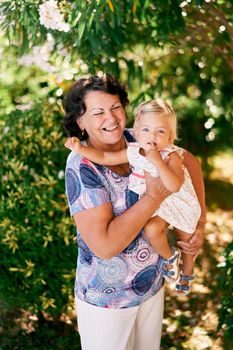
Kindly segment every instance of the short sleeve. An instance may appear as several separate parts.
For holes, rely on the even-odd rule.
[[[103,174],[103,167],[96,165],[77,154],[72,152],[68,158],[67,163],[65,175],[66,193],[70,212],[71,216],[83,210],[93,208],[103,204],[111,201],[107,183]]]
[[[178,156],[182,158],[183,156],[184,149],[180,147],[173,145],[168,145],[166,148],[161,151],[160,152],[161,155],[164,160],[169,154],[170,154],[174,152],[175,152],[179,155]]]

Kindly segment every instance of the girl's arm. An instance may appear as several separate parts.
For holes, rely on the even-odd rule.
[[[73,137],[68,139],[65,143],[65,147],[76,152],[80,154],[84,157],[93,162],[102,165],[106,165],[108,166],[121,164],[128,163],[127,152],[127,150],[125,149],[119,151],[113,152],[107,152],[99,150],[89,146],[86,146],[82,145],[79,139],[75,137]]]
[[[171,192],[175,192],[179,191],[179,190],[182,185],[184,181],[183,171],[182,166],[182,162],[180,158],[176,152],[173,152],[169,154],[169,160],[168,164],[163,160],[158,150],[154,149],[152,150],[151,150],[146,154],[147,158],[151,163],[155,165],[161,179],[161,180],[166,188]]]

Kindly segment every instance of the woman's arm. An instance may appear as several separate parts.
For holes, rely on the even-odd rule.
[[[206,214],[205,195],[204,182],[203,178],[200,163],[190,152],[186,151],[184,153],[184,159],[183,163],[187,169],[192,180],[193,185],[198,199],[200,204],[201,210],[201,216],[198,223],[194,234],[191,239],[188,243],[182,242],[178,242],[179,245],[185,253],[197,256],[198,252],[203,245],[204,237],[204,231],[206,220]]]
[[[146,154],[147,159],[155,166],[164,185],[169,191],[174,192],[178,192],[184,181],[183,171],[182,166],[182,162],[180,158],[176,152],[173,152],[169,154],[169,162],[165,162],[162,158],[158,150],[154,149],[150,149]]]
[[[106,203],[97,207],[85,210],[75,214],[74,218],[77,228],[86,244],[95,255],[103,259],[109,259],[123,251],[133,240],[144,226],[161,203],[170,193],[166,189],[159,178],[153,178],[146,173],[147,193],[131,207],[122,214],[115,217],[113,215],[111,203]]]
[[[67,149],[73,150],[89,160],[97,164],[103,165],[112,166],[120,164],[128,163],[127,152],[127,150],[125,149],[119,151],[113,152],[107,152],[88,146],[86,146],[82,145],[79,139],[75,137],[73,137],[68,139],[65,143],[65,147],[69,148]]]

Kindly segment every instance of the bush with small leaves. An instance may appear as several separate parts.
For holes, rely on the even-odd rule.
[[[64,183],[64,171],[67,152],[63,145],[64,141],[64,136],[61,123],[62,119],[62,113],[58,106],[54,106],[41,102],[34,106],[31,110],[23,111],[17,110],[6,116],[0,116],[0,176],[1,188],[0,211],[0,234],[1,274],[0,291],[1,297],[14,307],[20,307],[38,314],[44,311],[52,315],[57,316],[66,311],[69,304],[73,302],[73,286],[75,274],[76,254],[75,230],[67,210]]]
[[[223,329],[224,337],[232,341],[233,339],[233,280],[233,241],[223,250],[223,262],[219,265],[220,271],[218,282],[218,286],[219,290],[222,296],[221,301],[221,307],[219,310],[219,319],[218,330]]]

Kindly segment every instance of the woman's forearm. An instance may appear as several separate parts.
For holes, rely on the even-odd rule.
[[[109,259],[123,251],[135,238],[164,199],[168,196],[169,192],[164,187],[159,179],[157,177],[156,181],[158,185],[157,188],[157,193],[153,193],[150,189],[154,187],[155,180],[153,180],[149,183],[147,188],[148,192],[138,200],[135,204],[120,215],[114,217],[112,211],[112,207],[111,203],[106,203],[100,206],[83,211],[74,215],[76,225],[83,239],[93,253],[97,256],[103,259]]]
[[[122,214],[116,217],[109,223],[108,228],[106,232],[106,243],[109,242],[109,246],[111,243],[111,248],[107,253],[107,258],[113,257],[118,254],[128,246],[143,228],[147,222],[151,217],[156,209],[158,208],[162,201],[162,199],[158,197],[156,199],[152,197],[148,194],[145,194],[135,205]]]

